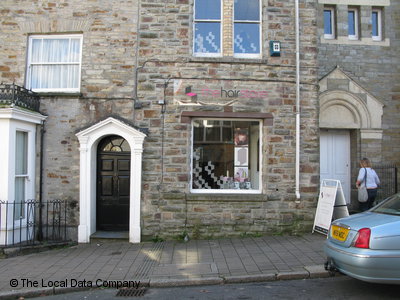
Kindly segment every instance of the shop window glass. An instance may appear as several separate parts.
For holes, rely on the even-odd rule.
[[[259,190],[260,174],[260,121],[213,120],[197,119],[193,120],[192,183],[192,191],[210,190],[227,190],[243,192],[247,190]]]

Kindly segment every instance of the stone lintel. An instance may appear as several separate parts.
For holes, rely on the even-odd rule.
[[[361,134],[361,139],[382,139],[383,137],[383,130],[379,129],[362,129],[360,130]]]

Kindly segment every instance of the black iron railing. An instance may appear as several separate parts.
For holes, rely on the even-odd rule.
[[[380,179],[381,184],[379,190],[378,188],[378,193],[376,201],[379,202],[388,197],[398,192],[397,172],[397,168],[395,165],[391,164],[384,164],[380,165],[374,165],[373,167]]]
[[[36,245],[45,242],[53,242],[67,241],[67,226],[66,222],[67,216],[67,205],[66,201],[58,200],[53,200],[40,203],[38,200],[29,200],[21,202],[16,202],[0,201],[0,246],[4,247]]]
[[[40,103],[40,99],[39,95],[35,93],[20,86],[13,84],[0,84],[0,108],[2,104],[3,105],[12,106],[16,106],[34,111],[39,112]]]

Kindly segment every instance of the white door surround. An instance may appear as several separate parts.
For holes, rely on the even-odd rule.
[[[80,223],[78,227],[78,243],[86,243],[90,242],[90,237],[96,230],[96,167],[97,147],[100,140],[106,136],[111,135],[118,135],[124,138],[128,142],[131,149],[131,165],[130,188],[129,217],[129,242],[134,243],[139,243],[141,239],[140,217],[141,184],[142,156],[144,139],[146,135],[122,121],[110,117],[90,127],[81,131],[76,134],[80,144],[80,208]]]

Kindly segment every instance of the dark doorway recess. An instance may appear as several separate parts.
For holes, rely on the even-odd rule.
[[[96,218],[97,222],[96,227],[97,230],[112,231],[125,231],[129,230],[129,209],[130,187],[130,172],[131,156],[129,144],[126,140],[119,136],[114,135],[107,137],[100,141],[97,152],[97,195]]]

